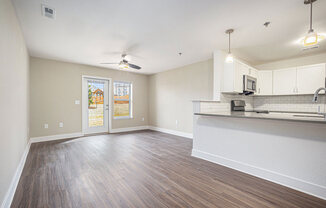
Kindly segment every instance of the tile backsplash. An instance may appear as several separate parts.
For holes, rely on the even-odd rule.
[[[248,96],[238,95],[222,94],[221,101],[219,102],[202,102],[200,106],[200,111],[208,113],[213,112],[226,112],[230,111],[230,104],[231,100],[245,100],[246,104],[246,110],[258,110],[281,111],[286,111],[309,112],[318,112],[318,107],[321,112],[326,112],[326,108],[325,103],[326,103],[326,99],[325,95],[320,95],[317,103],[312,102],[313,95],[302,95],[280,96]]]
[[[325,95],[319,95],[319,98],[317,103],[312,103],[313,95],[292,95],[290,96],[261,96],[263,97],[258,96],[254,97],[254,102],[253,100],[255,110],[260,110],[281,111],[288,111],[309,112],[318,112],[318,107],[323,112],[325,112]]]
[[[245,100],[246,104],[246,109],[248,110],[252,110],[254,105],[254,97],[252,96],[236,95],[226,94],[222,94],[221,97],[221,101],[219,102],[214,101],[210,102],[201,102],[201,104],[200,111],[203,112],[209,113],[214,112],[225,112],[230,111],[230,104],[231,100]]]

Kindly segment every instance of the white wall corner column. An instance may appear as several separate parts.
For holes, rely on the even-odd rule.
[[[223,84],[223,74],[224,64],[226,56],[226,53],[220,50],[216,50],[215,52],[214,50],[213,60],[214,58],[214,71],[213,94],[213,100],[216,101],[220,101],[221,99],[221,91],[222,91],[221,87]]]

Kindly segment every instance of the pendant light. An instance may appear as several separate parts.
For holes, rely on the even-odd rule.
[[[234,31],[233,29],[228,29],[227,31],[226,29],[226,34],[230,35],[229,36],[229,47],[228,54],[226,58],[225,62],[229,63],[233,63],[233,56],[230,49],[231,39],[231,33],[235,32]]]
[[[303,43],[304,47],[314,46],[314,45],[318,44],[319,35],[315,32],[314,31],[312,27],[312,6],[313,2],[318,1],[316,0],[305,0],[304,3],[305,4],[310,4],[310,28],[307,35],[304,38]]]

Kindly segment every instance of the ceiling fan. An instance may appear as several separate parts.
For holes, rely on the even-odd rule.
[[[118,68],[125,69],[131,68],[139,70],[142,68],[140,66],[133,64],[129,63],[129,62],[126,58],[127,54],[123,54],[121,55],[122,59],[119,63],[100,63],[103,64],[116,64],[120,67]]]

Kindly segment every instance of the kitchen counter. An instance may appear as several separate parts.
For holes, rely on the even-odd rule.
[[[224,112],[212,111],[210,112],[200,111],[200,108],[194,108],[193,125],[193,143],[192,156],[196,157],[222,165],[231,168],[299,190],[326,199],[326,164],[325,160],[326,156],[326,121],[316,113],[288,112],[271,112],[267,114],[263,113],[249,112]]]
[[[274,112],[266,113],[246,112],[222,112],[210,113],[201,112],[199,113],[194,113],[194,115],[207,116],[231,117],[238,118],[259,119],[265,119],[280,120],[293,121],[308,122],[325,123],[326,125],[326,121],[323,115],[316,114],[312,113],[289,112]]]

